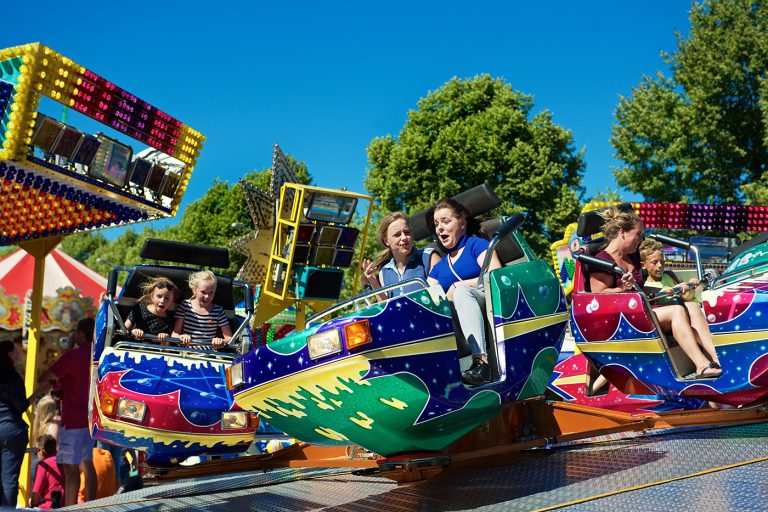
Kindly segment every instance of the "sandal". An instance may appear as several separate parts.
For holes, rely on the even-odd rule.
[[[702,379],[717,378],[721,376],[723,372],[722,369],[718,363],[712,362],[707,366],[700,372],[695,375],[695,379]],[[707,369],[718,370],[715,372],[705,373]]]

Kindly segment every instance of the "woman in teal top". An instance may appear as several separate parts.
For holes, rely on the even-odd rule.
[[[378,239],[386,249],[381,252],[373,261],[365,259],[361,265],[364,272],[364,283],[374,289],[418,278],[426,279],[429,271],[440,259],[438,254],[431,248],[420,249],[413,246],[413,239],[407,217],[401,212],[395,212],[384,216],[378,230]],[[379,298],[383,300],[417,290],[419,285],[410,285],[388,291],[386,296],[382,293]]]

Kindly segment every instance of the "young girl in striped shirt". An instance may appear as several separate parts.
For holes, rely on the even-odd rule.
[[[173,337],[179,337],[185,344],[190,342],[193,338],[211,340],[213,348],[219,348],[231,339],[232,332],[224,309],[220,306],[213,303],[217,284],[215,275],[210,271],[201,271],[191,274],[188,281],[192,293],[192,297],[181,302],[176,310]],[[217,337],[217,327],[220,327],[223,338]]]

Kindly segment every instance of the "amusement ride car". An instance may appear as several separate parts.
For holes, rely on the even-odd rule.
[[[488,260],[482,274],[487,300],[488,353],[493,375],[491,383],[473,388],[461,383],[461,370],[469,355],[454,329],[450,303],[440,286],[429,287],[423,280],[412,280],[393,287],[416,286],[416,290],[377,303],[376,296],[386,288],[363,293],[317,314],[295,332],[237,357],[229,372],[236,403],[297,439],[319,445],[357,445],[383,456],[413,452],[440,451],[515,402],[543,394],[565,333],[567,307],[560,283],[545,260],[537,259],[517,229],[526,218],[518,213],[497,226],[491,242],[504,266],[487,273]],[[306,237],[311,255],[319,252],[324,229],[339,229],[348,218],[323,217],[313,209],[317,192],[306,186],[285,184],[295,190],[292,204],[281,206],[281,221],[320,235]],[[273,244],[273,255],[279,265],[271,265],[266,286],[276,283],[302,293],[315,288],[312,278],[318,271],[303,259],[296,261],[296,238],[291,233]],[[501,201],[486,185],[455,197],[475,216],[498,206]],[[325,193],[322,203],[325,211],[345,211],[345,195]],[[415,239],[428,235],[423,211],[410,219]]]
[[[595,370],[606,377],[619,391],[629,394],[689,397],[732,406],[747,407],[760,405],[768,402],[768,356],[766,349],[768,322],[768,266],[764,256],[768,253],[765,242],[743,250],[720,275],[706,279],[700,302],[724,371],[718,378],[696,377],[692,362],[683,353],[670,333],[663,332],[652,312],[651,298],[640,290],[623,293],[592,293],[587,288],[583,265],[596,265],[615,272],[621,272],[620,268],[590,257],[591,248],[599,244],[591,243],[574,255],[577,260],[572,298],[572,329],[576,344]],[[587,237],[597,233],[602,222],[597,210],[581,214],[578,236]],[[667,236],[649,234],[665,244],[696,252],[694,245]],[[705,273],[697,257],[697,275],[703,279]]]
[[[239,409],[226,385],[225,370],[236,355],[234,351],[211,350],[211,340],[192,340],[201,349],[182,345],[178,338],[165,338],[172,343],[168,346],[157,343],[156,337],[149,334],[137,339],[124,328],[124,320],[141,295],[140,286],[148,277],[163,276],[169,278],[179,292],[176,303],[190,296],[187,278],[203,266],[227,267],[229,263],[226,249],[148,238],[140,254],[143,258],[195,265],[191,267],[160,265],[138,265],[114,268],[109,275],[107,295],[97,315],[92,360],[90,423],[93,439],[144,452],[148,464],[158,466],[181,461],[192,455],[218,455],[245,451],[252,441],[259,419]],[[247,284],[218,274],[214,303],[223,306],[233,331],[230,347],[248,347],[250,342],[249,324],[253,311],[252,290]],[[235,293],[238,289],[245,300],[247,318],[234,316]],[[127,272],[127,277],[118,292],[117,281],[119,272]]]

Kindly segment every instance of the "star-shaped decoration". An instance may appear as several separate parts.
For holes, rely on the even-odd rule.
[[[274,227],[275,219],[275,204],[276,200],[267,192],[245,181],[241,180],[240,182],[245,196],[247,207],[253,223],[253,226],[257,229],[269,229]]]
[[[244,281],[253,284],[260,284],[264,283],[266,278],[273,230],[269,229],[261,230],[257,229],[249,233],[232,241],[230,245],[233,249],[247,257],[245,262],[238,272],[236,279]]]
[[[231,248],[247,257],[246,261],[239,271],[236,278],[247,282],[253,285],[265,284],[269,263],[269,259],[276,220],[276,213],[275,208],[279,198],[280,190],[285,182],[297,183],[298,179],[290,164],[276,143],[273,153],[271,177],[269,190],[265,191],[245,181],[240,182],[242,186],[248,210],[255,229],[249,233],[235,240],[230,243]]]
[[[273,153],[272,168],[272,172],[270,184],[270,191],[273,198],[278,199],[281,187],[286,183],[298,183],[298,178],[296,174],[285,156],[282,152],[277,144],[275,144]]]

